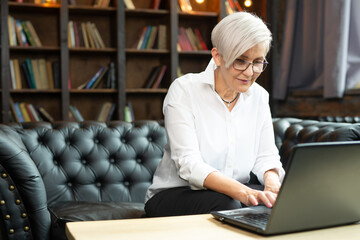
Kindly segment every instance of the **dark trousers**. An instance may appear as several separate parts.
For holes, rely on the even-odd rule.
[[[165,190],[158,193],[148,200],[145,206],[146,215],[149,217],[171,216],[180,215],[201,214],[210,213],[211,211],[235,209],[242,207],[241,203],[224,194],[209,190],[192,190],[188,187],[178,187]]]

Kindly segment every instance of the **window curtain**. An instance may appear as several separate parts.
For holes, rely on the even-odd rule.
[[[323,98],[342,98],[346,89],[355,88],[360,80],[360,16],[358,13],[360,9],[360,1],[356,0],[320,0],[316,1],[288,0],[286,4],[285,22],[280,61],[278,65],[274,67],[273,76],[273,95],[274,99],[283,100],[291,90],[306,90],[323,89]]]

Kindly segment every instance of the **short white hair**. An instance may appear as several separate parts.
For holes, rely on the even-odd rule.
[[[256,45],[262,43],[266,44],[266,54],[268,53],[272,39],[272,35],[270,31],[262,19],[253,14],[246,12],[237,12],[223,18],[214,28],[211,35],[211,40],[214,48],[215,46],[224,59],[226,68],[228,68],[233,61],[240,56],[245,52]]]

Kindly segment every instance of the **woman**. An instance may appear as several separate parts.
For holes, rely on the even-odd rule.
[[[212,211],[240,208],[242,203],[246,206],[264,204],[268,207],[272,207],[276,199],[284,173],[275,143],[271,115],[268,102],[269,96],[267,92],[255,82],[267,64],[265,57],[269,50],[271,41],[271,33],[261,19],[249,13],[239,12],[226,17],[217,24],[213,30],[211,38],[213,46],[211,52],[212,58],[205,71],[197,74],[188,74],[177,79],[173,82],[164,101],[163,109],[168,140],[164,150],[164,155],[154,175],[153,183],[147,192],[145,210],[148,216],[163,216],[208,213]],[[250,178],[251,170],[265,187],[263,191],[252,189],[246,186]]]

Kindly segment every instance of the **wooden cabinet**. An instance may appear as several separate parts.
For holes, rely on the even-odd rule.
[[[224,15],[223,0],[207,0],[202,5],[191,0],[194,12],[188,13],[182,13],[179,9],[177,0],[162,0],[159,9],[151,9],[152,0],[133,0],[136,9],[126,9],[122,0],[111,0],[107,7],[95,7],[89,4],[89,0],[76,0],[76,5],[71,5],[66,1],[62,1],[58,4],[35,4],[33,0],[24,0],[23,3],[8,1],[1,1],[1,31],[1,122],[13,121],[11,114],[11,101],[31,103],[35,106],[43,106],[55,120],[70,120],[69,115],[70,106],[74,106],[78,109],[85,120],[96,120],[104,102],[116,103],[116,108],[111,120],[124,120],[124,109],[127,103],[131,103],[136,120],[149,119],[159,120],[163,119],[162,110],[162,103],[171,82],[177,77],[179,68],[182,73],[203,71],[211,58],[210,50],[190,51],[178,51],[178,35],[180,27],[191,28],[198,28],[208,48],[211,49],[210,31]],[[11,88],[10,60],[16,59],[21,63],[28,59],[41,59],[58,64],[59,73],[58,78],[58,86],[50,89],[30,88],[22,71],[21,76],[22,87],[18,89]],[[41,41],[42,46],[10,46],[7,20],[9,15],[16,19],[31,21]],[[98,48],[92,48],[81,45],[71,45],[68,31],[69,22],[78,23],[78,28],[83,23],[90,22],[95,24],[104,43],[104,47]],[[80,89],[79,86],[89,81],[102,66],[108,66],[112,62],[115,67],[115,85],[110,88],[100,83],[96,89]],[[149,49],[139,49],[135,46],[140,37],[142,29],[147,26],[161,26],[163,30],[161,47],[157,46]],[[159,86],[155,88],[143,88],[152,71],[157,66],[166,66],[166,70]]]

